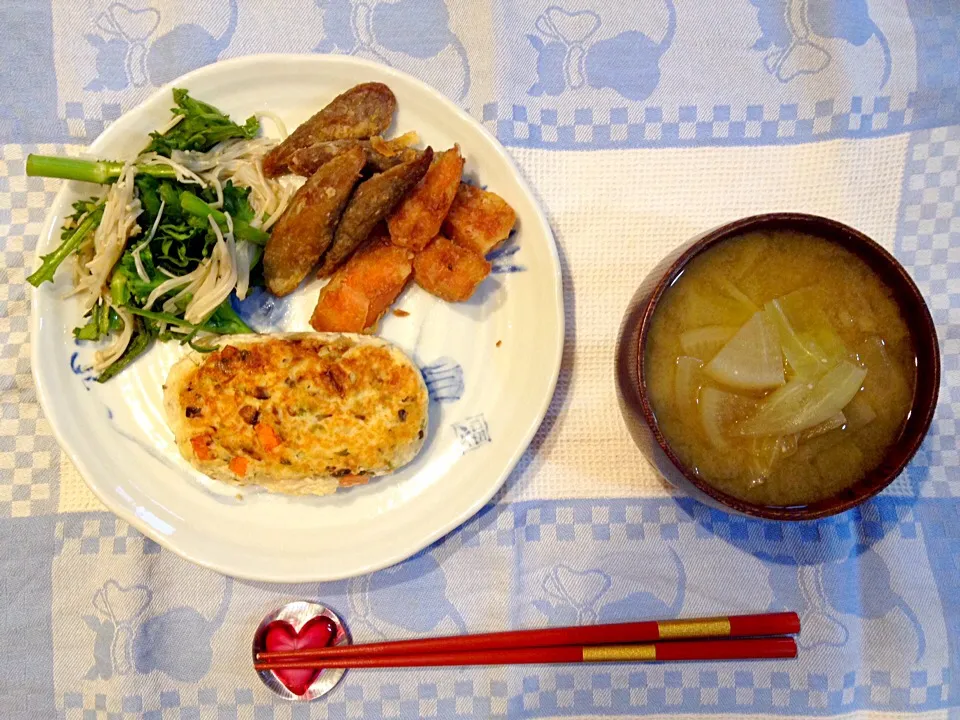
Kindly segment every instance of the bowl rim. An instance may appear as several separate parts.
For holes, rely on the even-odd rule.
[[[706,231],[681,252],[657,281],[645,303],[635,347],[630,349],[636,356],[636,376],[641,410],[658,446],[689,483],[722,505],[751,516],[775,520],[813,520],[842,513],[862,503],[885,489],[900,475],[922,444],[932,422],[939,395],[941,364],[939,342],[935,325],[928,306],[916,284],[899,261],[881,245],[863,233],[841,222],[817,215],[793,212],[776,212],[748,216]],[[676,455],[661,431],[649,399],[645,371],[645,350],[651,322],[663,294],[679,277],[693,259],[718,244],[743,234],[772,226],[805,230],[830,242],[841,235],[852,242],[842,245],[878,272],[877,260],[884,266],[883,280],[894,292],[898,305],[903,309],[905,295],[915,304],[918,317],[910,316],[910,326],[918,356],[921,343],[931,351],[928,366],[917,366],[918,378],[923,371],[929,379],[925,384],[933,390],[922,398],[918,396],[919,381],[916,386],[908,423],[918,411],[923,414],[907,428],[887,451],[885,458],[895,454],[897,460],[886,468],[883,461],[852,486],[813,503],[793,506],[768,506],[740,499],[709,484],[688,468]],[[896,285],[889,281],[896,277]]]

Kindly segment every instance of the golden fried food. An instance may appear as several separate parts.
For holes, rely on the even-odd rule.
[[[329,334],[295,333],[270,336],[227,336],[220,339],[220,349],[208,354],[192,353],[173,366],[164,385],[164,407],[182,457],[199,470],[216,479],[238,486],[259,485],[273,492],[323,495],[392,471],[413,460],[422,446],[427,426],[428,396],[419,368],[397,348],[377,338]]]
[[[319,275],[323,277],[331,275],[370,235],[374,227],[390,213],[402,199],[423,177],[430,165],[433,155],[432,149],[428,147],[420,157],[374,176],[358,185],[347,204],[335,233],[333,242],[323,259]]]
[[[359,145],[366,154],[366,167],[374,172],[381,172],[419,157],[420,151],[400,143],[411,134],[415,137],[416,133],[408,133],[394,140],[377,142],[378,138],[367,140],[334,140],[318,143],[294,152],[289,161],[289,170],[296,174],[309,177],[328,161],[345,151]]]
[[[411,147],[420,141],[417,131],[409,131],[399,136],[386,141],[382,136],[373,136],[367,141],[368,151],[368,162],[380,172],[400,162],[400,158],[406,157],[405,162],[414,157],[409,154],[416,151]]]
[[[335,274],[329,283],[321,289],[317,304],[311,319],[311,324],[318,332],[373,332],[379,320],[406,285],[413,271],[413,253],[390,243],[385,235],[370,242],[355,253]]]
[[[413,261],[414,277],[417,284],[428,292],[448,302],[461,302],[469,299],[479,285],[490,273],[491,265],[479,254],[471,249],[459,245],[440,234],[426,248],[417,254]]]
[[[469,248],[484,256],[509,236],[516,220],[516,214],[507,202],[497,194],[462,182],[442,226],[442,232],[459,245]]]
[[[417,252],[421,250],[437,235],[458,191],[464,163],[459,147],[455,145],[452,149],[440,153],[421,181],[400,203],[388,219],[388,226],[391,238],[395,244]]]
[[[299,149],[292,153],[288,162],[288,167],[291,172],[298,175],[309,177],[316,172],[325,164],[339,155],[354,148],[363,148],[363,141],[350,139],[343,140],[333,140],[317,143],[308,147]]]
[[[381,83],[364,83],[347,90],[302,124],[287,138],[266,155],[263,162],[264,173],[269,177],[274,177],[288,172],[291,158],[296,151],[325,141],[351,139],[366,139],[382,133],[390,126],[396,107],[396,99],[389,87]]]
[[[335,230],[365,162],[365,153],[357,146],[340,154],[320,168],[294,195],[289,206],[277,222],[267,243],[263,259],[265,279],[269,290],[279,296],[293,292],[332,244]]]

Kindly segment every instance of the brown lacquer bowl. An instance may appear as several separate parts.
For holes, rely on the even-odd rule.
[[[920,446],[930,426],[937,400],[940,376],[939,348],[933,320],[918,288],[898,261],[878,244],[857,230],[832,220],[807,214],[775,213],[745,218],[712,230],[693,239],[666,258],[648,275],[635,294],[624,317],[618,341],[616,368],[620,406],[630,433],[645,456],[668,481],[708,504],[752,516],[780,520],[808,520],[844,512],[881,491],[899,475]],[[916,352],[917,380],[912,408],[903,433],[878,466],[855,484],[832,496],[807,505],[787,506],[767,506],[741,500],[711,486],[678,459],[661,432],[648,397],[644,363],[646,344],[652,318],[663,293],[678,277],[693,258],[716,244],[748,232],[798,230],[841,245],[864,260],[891,288],[911,331]]]

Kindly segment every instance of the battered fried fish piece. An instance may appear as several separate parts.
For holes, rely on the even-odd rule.
[[[356,146],[361,146],[366,154],[366,168],[375,172],[382,172],[405,162],[409,162],[419,156],[420,152],[406,146],[398,148],[393,152],[385,153],[375,148],[371,141],[361,140],[333,140],[320,143],[294,151],[289,162],[289,170],[295,174],[309,177],[324,164],[341,153]],[[382,141],[388,145],[396,141]]]
[[[365,162],[365,154],[358,145],[342,153],[321,167],[294,195],[288,207],[276,224],[266,246],[263,260],[265,280],[270,291],[279,297],[292,292],[316,264],[332,242],[335,229]]]
[[[457,244],[471,249],[483,256],[507,238],[516,221],[516,214],[507,202],[497,194],[462,182],[442,226],[442,232]]]
[[[325,107],[302,124],[285,140],[266,155],[263,161],[263,171],[269,178],[288,173],[291,156],[298,150],[324,141],[350,139],[365,139],[382,133],[391,123],[396,107],[396,99],[389,87],[381,83],[363,83],[348,90],[337,97]]]
[[[455,145],[452,149],[440,153],[421,181],[402,201],[388,219],[388,226],[392,242],[418,253],[437,235],[458,191],[464,163],[459,147]]]
[[[417,284],[428,292],[448,302],[461,302],[469,299],[479,285],[490,273],[491,265],[479,254],[473,250],[459,245],[440,234],[426,248],[418,253],[413,261],[414,277]]]
[[[319,276],[324,277],[331,275],[370,235],[374,227],[389,214],[405,195],[423,177],[430,165],[433,155],[432,148],[428,147],[420,157],[374,176],[358,185],[347,204],[335,233],[334,240],[324,257]]]
[[[384,228],[381,236],[372,240],[354,254],[334,275],[330,282],[321,289],[317,304],[311,319],[311,325],[320,332],[373,332],[379,320],[406,285],[413,271],[413,253],[390,243]]]

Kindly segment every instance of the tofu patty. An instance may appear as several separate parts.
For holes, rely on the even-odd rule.
[[[428,423],[428,394],[420,371],[401,350],[379,339],[361,335],[318,333],[293,333],[289,334],[228,336],[220,339],[218,350],[205,354],[193,352],[178,362],[171,370],[164,387],[164,406],[181,454],[194,467],[213,478],[239,486],[259,485],[270,491],[291,494],[329,494],[339,487],[365,483],[373,476],[387,474],[412,461],[423,445]]]

